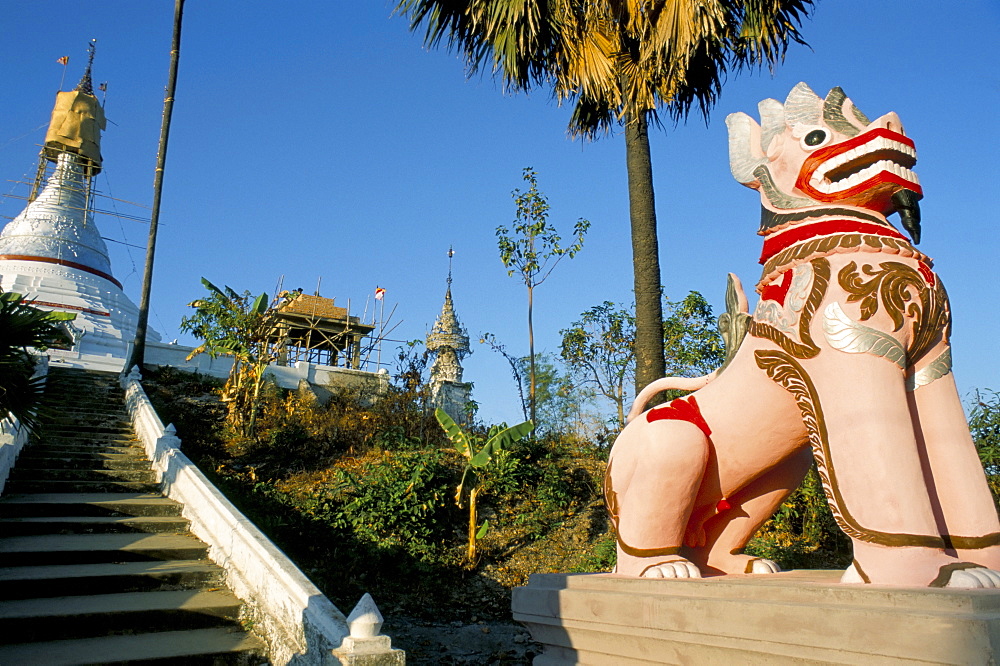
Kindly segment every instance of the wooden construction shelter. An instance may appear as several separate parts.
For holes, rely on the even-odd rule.
[[[349,316],[347,309],[335,306],[335,300],[318,296],[292,292],[281,295],[291,297],[278,308],[276,322],[269,336],[269,342],[278,348],[278,365],[289,365],[302,361],[336,367],[359,369],[361,362],[362,340],[376,328],[374,324],[363,324],[358,317]]]

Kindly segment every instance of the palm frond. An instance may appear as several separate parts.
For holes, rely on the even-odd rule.
[[[31,430],[38,426],[35,417],[42,395],[44,379],[33,377],[36,363],[31,349],[42,349],[65,341],[65,336],[57,322],[65,318],[31,306],[21,295],[7,293],[0,296],[0,419],[12,415]]]
[[[400,0],[395,11],[409,16],[413,31],[423,25],[426,45],[435,47],[443,41],[464,54],[470,74],[488,65],[509,91],[526,91],[539,86],[550,87],[558,102],[575,101],[568,132],[591,139],[608,131],[610,117],[618,124],[642,115],[658,123],[658,110],[665,110],[676,123],[696,109],[705,117],[719,98],[728,71],[775,65],[782,59],[790,43],[804,43],[798,28],[811,11],[815,0]]]

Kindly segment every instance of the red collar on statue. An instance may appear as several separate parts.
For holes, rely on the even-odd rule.
[[[771,258],[780,252],[798,243],[822,236],[838,233],[856,233],[890,237],[901,240],[908,241],[907,237],[892,228],[878,224],[851,219],[829,219],[821,221],[805,223],[765,238],[759,263],[763,265]]]

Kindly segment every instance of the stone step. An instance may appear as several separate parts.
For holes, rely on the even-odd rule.
[[[59,377],[51,375],[47,378],[46,385],[46,390],[60,391],[71,390],[77,388],[87,388],[121,392],[123,391],[117,380],[108,381],[94,380],[90,378],[75,378]]]
[[[64,425],[48,425],[40,430],[40,436],[56,438],[90,438],[94,437],[105,438],[116,436],[122,438],[132,437],[132,426],[114,424],[109,426],[88,424],[68,423]]]
[[[113,516],[29,516],[27,517],[10,517],[0,518],[0,534],[7,536],[21,536],[51,534],[136,533],[166,533],[183,531],[189,527],[189,521],[180,516],[117,517]]]
[[[145,450],[137,440],[120,439],[95,442],[81,439],[76,440],[46,440],[32,443],[25,447],[22,456],[46,455],[63,456],[78,454],[94,455],[102,453],[128,455],[145,455]]]
[[[171,589],[215,588],[223,586],[224,570],[208,560],[178,560],[174,561],[105,563],[44,566],[27,566],[0,568],[0,598],[6,600],[91,594],[114,593]]]
[[[76,388],[86,388],[99,389],[111,391],[123,391],[116,379],[111,379],[103,377],[72,377],[55,375],[50,373],[46,380],[46,389],[55,391],[64,390],[68,390]]]
[[[46,388],[50,388],[56,389],[78,387],[82,386],[87,387],[98,388],[121,391],[122,390],[116,377],[97,377],[63,376],[50,373],[46,381]]]
[[[122,397],[101,395],[90,398],[83,396],[72,396],[63,401],[55,401],[46,399],[47,408],[51,417],[62,417],[76,415],[89,418],[105,415],[121,418],[127,418],[128,413],[122,406]]]
[[[143,447],[135,437],[115,375],[53,369],[47,386],[45,410],[38,415],[44,426],[21,454],[0,500],[0,664],[178,664],[266,664],[266,646],[238,626],[242,603],[225,587],[225,570],[208,560],[208,545],[191,535],[180,504],[163,496]]]
[[[0,540],[0,566],[8,567],[16,566],[137,561],[187,560],[207,558],[207,545],[189,534],[106,533],[102,534],[63,534],[12,536]]]
[[[55,446],[133,446],[139,444],[140,440],[130,433],[109,433],[102,435],[96,435],[92,434],[82,435],[78,433],[70,435],[47,435],[42,432],[28,445]]]
[[[0,664],[43,664],[47,666],[65,666],[83,664],[155,663],[159,666],[196,666],[235,663],[252,664],[267,663],[263,658],[264,648],[260,640],[243,632],[224,627],[183,631],[166,631],[146,634],[51,641],[0,646]]]
[[[95,482],[108,481],[125,482],[156,483],[156,474],[150,469],[145,469],[100,469],[82,465],[75,468],[26,468],[19,466],[14,469],[10,477],[11,481],[26,483],[45,481],[82,481]]]
[[[114,442],[116,441],[133,443],[139,441],[132,430],[125,432],[112,433],[50,432],[42,430],[33,438],[32,443],[49,443],[64,444],[74,442],[92,443],[95,442]]]
[[[87,493],[108,492],[131,493],[154,493],[159,492],[159,484],[147,482],[115,481],[111,480],[94,481],[76,480],[25,480],[13,479],[7,482],[5,489],[13,493],[25,494],[30,493]]]
[[[80,515],[101,516],[177,516],[181,515],[182,505],[157,493],[49,493],[45,494],[3,495],[0,499],[0,516],[76,516]]]
[[[122,406],[124,401],[124,395],[95,394],[79,395],[68,394],[64,397],[55,397],[47,394],[44,401],[51,415],[56,416],[68,414],[79,414],[89,416],[102,414],[123,415],[127,413]]]
[[[58,415],[45,419],[41,431],[46,431],[56,429],[62,429],[83,426],[93,427],[97,426],[120,427],[129,427],[131,422],[127,414],[119,411],[109,412],[98,411],[93,408],[79,411],[69,411],[60,409]]]
[[[50,378],[45,384],[46,397],[49,401],[53,401],[53,395],[61,398],[76,392],[84,399],[103,395],[109,393],[123,394],[123,388],[116,383],[109,384],[81,381],[64,381],[60,379]]]
[[[180,629],[203,628],[234,624],[238,620],[241,602],[229,591],[169,590],[165,591],[135,592],[0,601],[0,623],[5,627],[0,636],[1,643],[40,641],[51,638],[57,630],[59,638],[82,638],[103,635],[133,634],[142,631],[152,631],[164,626]]]
[[[78,425],[87,425],[91,426],[107,424],[118,427],[122,425],[131,423],[127,412],[119,410],[111,410],[100,407],[99,403],[94,405],[80,405],[76,408],[66,408],[62,407],[52,408],[52,414],[44,418],[42,430],[71,427]]]
[[[33,452],[26,449],[17,460],[15,470],[53,470],[86,468],[92,470],[149,470],[151,465],[141,449],[134,447],[122,453],[86,452],[71,452],[61,455],[56,455],[51,451],[41,451]]]
[[[56,411],[69,410],[82,411],[90,409],[102,412],[108,412],[123,413],[124,394],[119,391],[113,394],[103,391],[82,390],[79,394],[68,391],[62,395],[46,394],[45,402],[50,410]]]
[[[46,385],[46,398],[50,403],[63,402],[71,402],[74,398],[79,397],[83,400],[95,401],[97,397],[116,397],[120,399],[124,397],[124,392],[122,388],[83,382],[76,383],[60,382],[55,382]]]

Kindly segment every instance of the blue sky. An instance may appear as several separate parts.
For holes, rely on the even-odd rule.
[[[187,1],[179,79],[163,197],[150,322],[168,340],[192,343],[177,331],[187,303],[201,295],[200,277],[270,295],[282,275],[284,288],[316,289],[360,314],[377,284],[387,289],[387,309],[396,306],[394,339],[423,338],[440,309],[446,283],[448,245],[455,246],[453,291],[458,314],[474,340],[489,330],[517,354],[527,350],[524,286],[507,275],[498,258],[494,230],[514,217],[510,190],[521,185],[521,168],[533,166],[552,207],[551,220],[569,236],[573,221],[582,216],[594,223],[581,254],[562,263],[535,295],[537,348],[557,353],[560,329],[601,301],[631,302],[631,270],[623,139],[619,134],[586,145],[566,138],[569,109],[558,107],[545,92],[507,98],[488,76],[468,80],[459,58],[444,51],[427,51],[387,3],[307,2]],[[1000,389],[1000,304],[994,279],[1000,245],[997,223],[1000,74],[995,64],[1000,5],[994,0],[962,2],[822,0],[801,30],[811,47],[793,46],[774,74],[732,75],[707,127],[699,117],[651,136],[664,286],[673,300],[698,289],[720,310],[728,270],[752,285],[759,275],[758,195],[734,182],[729,172],[724,117],[735,110],[754,114],[759,99],[784,97],[796,82],[805,81],[822,95],[838,84],[872,118],[896,110],[918,149],[918,172],[925,191],[921,250],[933,257],[953,299],[955,374],[964,395],[976,387]],[[55,59],[70,55],[64,90],[74,86],[82,71],[88,39],[99,39],[94,79],[109,82],[101,191],[117,198],[149,205],[168,63],[173,1],[30,1],[6,2],[0,22],[0,77],[5,91],[0,123],[0,193],[22,193],[10,182],[31,175],[63,69]],[[465,369],[486,420],[519,419],[514,387],[503,359],[476,343]],[[137,302],[144,251],[111,242],[114,273]],[[144,246],[147,230],[141,223],[101,216],[97,222],[107,238]],[[0,199],[0,215],[15,216],[24,203]],[[144,215],[144,210],[117,203],[119,212]]]

